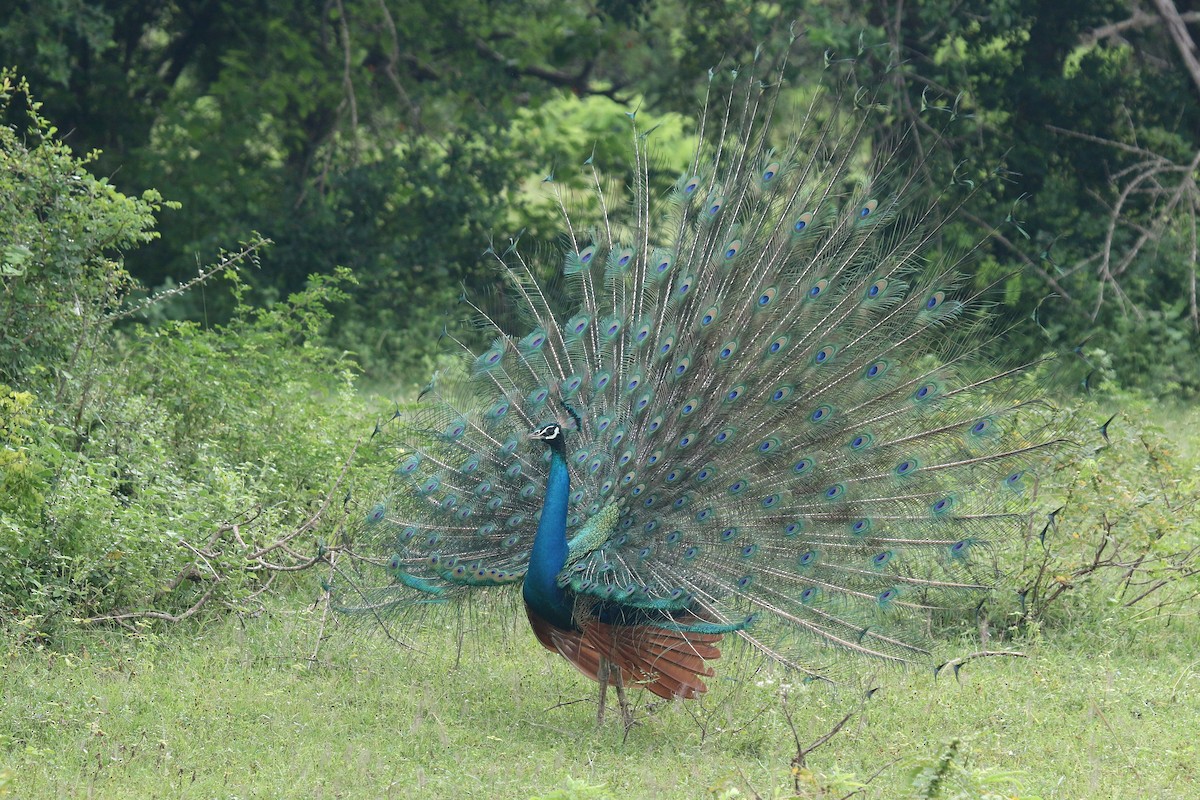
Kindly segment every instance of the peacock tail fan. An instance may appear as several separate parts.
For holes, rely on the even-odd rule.
[[[931,613],[972,611],[995,581],[994,548],[1019,541],[1030,528],[1039,479],[1077,440],[1073,425],[1044,400],[1034,364],[993,366],[996,331],[986,311],[991,286],[977,286],[963,273],[972,253],[944,250],[940,238],[949,216],[975,188],[967,183],[933,191],[919,185],[920,167],[869,145],[874,104],[837,114],[815,101],[795,115],[781,111],[782,71],[766,82],[744,69],[721,100],[705,100],[694,157],[667,192],[654,190],[652,142],[631,115],[630,179],[615,188],[591,159],[582,167],[592,190],[582,202],[549,179],[545,190],[562,206],[562,250],[550,255],[515,246],[487,250],[508,289],[503,319],[467,297],[487,344],[461,347],[462,357],[387,434],[396,455],[391,483],[351,532],[354,566],[343,570],[334,595],[342,610],[377,616],[434,609],[486,590],[514,595],[525,576],[545,494],[551,453],[527,436],[550,421],[564,425],[570,481],[566,536],[571,545],[558,585],[588,607],[653,626],[735,636],[775,661],[811,675],[825,675],[847,653],[903,664],[925,659]],[[835,80],[829,92],[852,98],[857,90]]]

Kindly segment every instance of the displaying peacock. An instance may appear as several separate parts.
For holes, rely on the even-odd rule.
[[[935,252],[948,212],[913,188],[916,169],[866,147],[868,111],[839,115],[816,103],[782,125],[780,93],[747,70],[704,108],[693,162],[668,192],[653,190],[649,134],[633,125],[631,186],[614,189],[588,159],[590,225],[550,178],[547,187],[562,207],[564,246],[551,271],[516,246],[489,251],[510,289],[510,312],[503,320],[472,304],[491,346],[465,351],[461,370],[427,386],[418,410],[395,421],[395,480],[353,535],[354,564],[334,587],[341,609],[379,615],[453,601],[483,590],[520,590],[534,635],[588,676],[605,688],[637,685],[662,698],[699,696],[724,639],[735,636],[775,661],[811,676],[826,676],[840,652],[907,664],[926,656],[928,616],[938,609],[971,610],[995,578],[988,545],[1017,538],[1029,526],[1036,469],[1067,443],[1051,413],[1031,396],[1027,365],[996,370],[981,355],[990,338],[982,296],[960,273],[961,258]]]

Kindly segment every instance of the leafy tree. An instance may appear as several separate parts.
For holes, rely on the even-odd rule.
[[[880,97],[895,115],[895,126],[910,131],[904,146],[912,161],[924,163],[934,187],[965,167],[977,181],[989,168],[1004,178],[987,184],[962,211],[959,242],[990,236],[978,261],[978,284],[1003,281],[1005,308],[1015,327],[1008,342],[1035,356],[1045,346],[1068,350],[1083,341],[1108,351],[1121,381],[1193,397],[1200,389],[1200,319],[1196,298],[1196,217],[1200,204],[1196,183],[1200,143],[1200,67],[1190,68],[1185,54],[1196,45],[1171,2],[1159,2],[1153,15],[1126,1],[1046,3],[1033,0],[1001,0],[973,5],[970,14],[958,13],[958,4],[928,0],[914,3],[876,2],[862,7],[867,41],[889,41],[889,49],[865,51],[884,88]],[[932,107],[945,109],[946,127],[930,127],[919,112]],[[836,42],[837,30],[826,29],[826,38]],[[1194,28],[1200,17],[1187,15]]]
[[[372,364],[393,364],[413,384],[429,368],[433,342],[459,289],[486,290],[491,278],[479,255],[493,236],[501,241],[519,231],[550,244],[547,220],[531,184],[549,171],[565,182],[594,145],[562,127],[535,124],[571,117],[597,97],[615,101],[593,137],[599,153],[619,147],[622,111],[694,114],[710,69],[781,56],[793,31],[804,33],[792,49],[788,80],[802,95],[822,68],[850,71],[876,91],[878,147],[899,145],[935,191],[951,183],[977,186],[958,227],[947,230],[944,246],[959,250],[989,236],[976,261],[979,285],[1000,281],[1014,345],[1034,356],[1046,347],[1069,348],[1086,339],[1112,353],[1122,381],[1143,381],[1141,364],[1156,364],[1148,383],[1185,394],[1197,392],[1200,313],[1195,297],[1196,152],[1200,149],[1200,68],[1193,67],[1197,14],[1158,0],[1152,13],[1126,0],[1091,2],[904,0],[830,3],[656,0],[583,2],[331,0],[317,6],[295,0],[249,6],[229,0],[180,0],[156,5],[124,0],[24,0],[0,30],[0,62],[18,62],[43,93],[78,153],[104,148],[95,168],[136,191],[156,185],[183,207],[161,220],[162,239],[131,257],[130,271],[153,286],[182,277],[221,246],[257,229],[279,242],[253,280],[269,300],[298,289],[308,274],[340,264],[353,268],[362,281],[340,319],[342,341]],[[233,301],[209,294],[183,297],[173,315],[222,319]]]
[[[76,148],[104,150],[96,168],[137,189],[159,185],[183,210],[161,219],[162,241],[130,258],[134,275],[154,286],[190,274],[193,263],[254,228],[282,244],[264,259],[256,283],[271,296],[300,288],[306,275],[342,263],[364,278],[344,324],[346,344],[424,370],[444,312],[463,286],[487,286],[490,276],[479,257],[493,233],[513,233],[522,227],[520,182],[548,165],[542,143],[515,140],[508,134],[515,115],[565,91],[581,96],[636,97],[632,86],[655,54],[659,74],[678,50],[696,59],[694,51],[667,45],[673,35],[656,20],[680,9],[678,3],[528,3],[461,0],[445,3],[337,0],[319,8],[295,0],[260,8],[225,0],[182,0],[157,6],[123,0],[61,0],[51,3],[24,2],[0,33],[0,60],[17,61],[40,87]],[[222,310],[222,300],[201,294],[173,313],[198,317]],[[721,2],[701,6],[714,19]]]

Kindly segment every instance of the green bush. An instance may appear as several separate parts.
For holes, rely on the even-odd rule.
[[[122,264],[122,253],[156,237],[153,214],[163,205],[159,193],[147,190],[140,199],[122,195],[105,179],[92,176],[85,167],[96,154],[82,159],[74,157],[68,147],[56,139],[57,129],[40,114],[40,104],[30,97],[28,85],[9,70],[0,70],[0,120],[10,120],[0,128],[0,263],[0,381],[16,384],[40,378],[60,378],[64,371],[76,368],[106,330],[105,318],[136,286]]]
[[[1114,630],[1113,621],[1118,617],[1145,619],[1156,617],[1167,622],[1200,592],[1200,470],[1196,469],[1195,454],[1181,450],[1186,436],[1170,435],[1161,425],[1169,419],[1158,404],[1128,393],[1102,394],[1099,399],[1062,412],[1076,416],[1080,447],[1068,450],[1051,474],[1041,475],[1035,515],[1023,541],[1003,553],[1001,563],[1006,591],[993,593],[988,603],[993,624],[1018,630],[1045,627],[1081,631]],[[1174,418],[1181,433],[1195,428],[1196,410],[1177,409]],[[1098,426],[1111,416],[1103,433]]]
[[[18,392],[0,384],[0,513],[22,519],[33,517],[44,498],[44,483],[38,463],[30,456],[29,447],[38,434],[39,422],[34,396],[28,392]]]
[[[265,561],[296,563],[316,550],[310,519],[338,478],[366,412],[354,391],[355,365],[325,341],[333,304],[344,302],[352,277],[345,271],[311,279],[306,288],[266,308],[254,307],[236,266],[265,245],[260,239],[201,274],[227,276],[236,305],[229,323],[211,328],[187,321],[114,328],[115,322],[152,307],[157,297],[130,305],[140,289],[123,268],[123,252],[154,237],[155,192],[132,200],[91,174],[57,140],[23,83],[7,72],[0,74],[0,118],[25,120],[0,128],[0,318],[0,606],[6,618],[39,635],[70,619],[134,619],[148,611],[169,618],[204,603],[235,607],[262,589],[272,573]],[[306,535],[263,558],[263,548],[297,529]]]
[[[10,566],[0,579],[0,601],[24,617],[90,617],[128,609],[152,608],[171,613],[187,608],[216,582],[221,585],[213,598],[233,605],[259,587],[265,575],[243,569],[244,550],[271,541],[304,522],[337,476],[366,412],[353,392],[353,367],[315,336],[327,313],[325,304],[340,296],[332,281],[322,281],[266,311],[241,307],[231,324],[208,330],[191,323],[172,323],[111,338],[106,349],[96,353],[88,401],[77,405],[72,420],[62,420],[62,408],[42,407],[35,416],[30,395],[11,392],[3,404],[5,438],[23,442],[21,451],[5,446],[3,482],[27,487],[0,507],[0,559]],[[223,525],[237,525],[245,546],[220,547],[221,559],[196,559],[195,548],[203,548]],[[37,420],[58,416],[59,425],[37,424]]]
[[[970,743],[961,739],[953,739],[945,743],[938,755],[925,755],[914,760],[909,772],[912,797],[921,800],[1023,800],[1038,800],[1032,796],[1020,793],[1022,775],[1016,771],[973,764]]]

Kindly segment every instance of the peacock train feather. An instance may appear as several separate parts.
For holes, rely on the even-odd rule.
[[[341,609],[380,615],[463,599],[484,589],[520,591],[539,642],[606,686],[640,685],[659,696],[697,696],[725,637],[736,637],[779,663],[813,676],[824,676],[840,652],[907,664],[925,657],[927,616],[937,609],[972,609],[994,578],[989,546],[1018,538],[1028,528],[1037,474],[1068,442],[1021,366],[996,370],[980,356],[991,340],[980,291],[961,275],[961,260],[936,249],[952,202],[919,200],[911,168],[865,147],[870,109],[841,117],[812,107],[798,119],[776,122],[780,93],[743,74],[720,101],[706,100],[695,156],[669,192],[653,191],[649,136],[633,127],[631,187],[614,193],[588,159],[595,224],[581,224],[555,182],[547,185],[562,207],[564,251],[556,257],[554,291],[541,279],[548,267],[516,247],[488,251],[508,285],[515,312],[500,320],[475,307],[491,345],[464,352],[460,372],[430,384],[417,410],[395,421],[395,478],[353,533],[355,564],[334,587]]]

